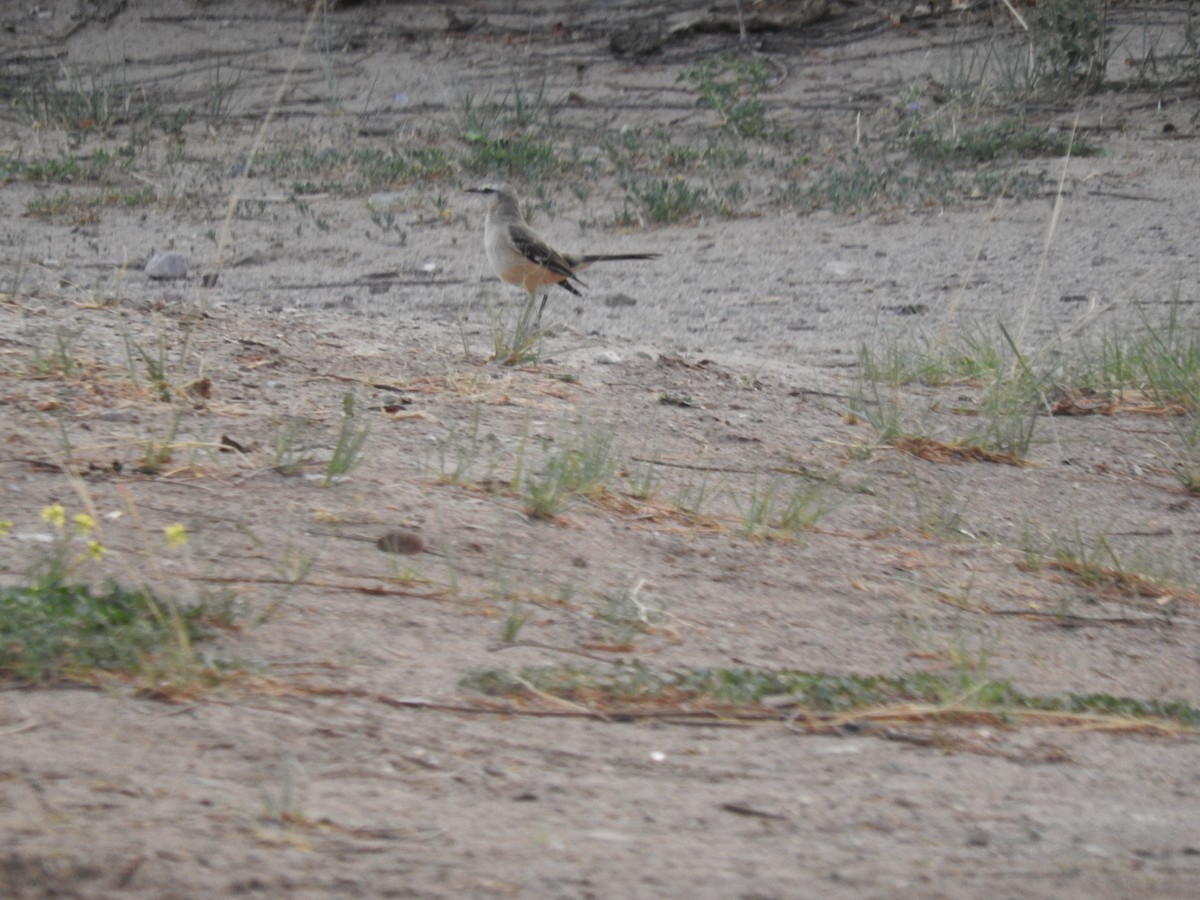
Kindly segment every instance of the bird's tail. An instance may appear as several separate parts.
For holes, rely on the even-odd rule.
[[[660,258],[661,254],[657,253],[644,253],[642,254],[610,254],[586,255],[579,258],[578,262],[582,264],[589,264],[600,261],[641,260],[648,260]]]

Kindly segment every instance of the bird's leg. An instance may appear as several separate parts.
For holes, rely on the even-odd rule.
[[[548,301],[549,294],[548,290],[543,296],[539,309],[535,324],[536,327],[540,327],[540,323],[543,311]]]

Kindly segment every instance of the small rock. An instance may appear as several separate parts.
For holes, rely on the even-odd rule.
[[[973,829],[966,835],[966,846],[983,847],[990,845],[990,836],[987,831],[980,829]]]
[[[385,533],[376,542],[377,548],[386,553],[408,555],[421,553],[425,551],[425,544],[421,536],[416,532],[398,529]]]
[[[150,259],[145,268],[145,272],[150,278],[164,280],[174,280],[186,278],[187,274],[187,265],[186,260],[182,253],[172,251],[164,253],[157,254]]]
[[[411,207],[411,200],[407,194],[396,192],[383,192],[370,195],[366,202],[367,208],[373,212],[382,213],[403,211]]]
[[[637,300],[634,298],[622,293],[611,295],[604,300],[605,306],[609,308],[626,307],[631,307],[637,305]]]
[[[604,350],[597,354],[595,358],[596,362],[603,365],[614,365],[622,363],[623,359],[619,354],[612,350]]]

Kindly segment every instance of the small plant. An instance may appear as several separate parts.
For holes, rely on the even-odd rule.
[[[311,454],[319,445],[312,422],[304,418],[288,416],[273,429],[271,441],[271,467],[283,475],[290,476],[298,474],[303,468],[311,462]]]
[[[517,640],[521,631],[531,618],[531,612],[519,604],[514,602],[507,616],[501,621],[500,632],[500,640],[506,643],[511,643]]]
[[[213,70],[205,97],[204,117],[210,126],[217,126],[225,123],[232,113],[234,105],[233,96],[240,83],[241,77],[239,72],[223,77],[219,61]]]
[[[542,473],[538,475],[526,475],[523,486],[526,494],[525,512],[533,518],[554,518],[569,501],[578,497],[599,497],[607,491],[607,485],[617,470],[619,462],[612,434],[587,430],[578,439],[546,447]]]
[[[891,387],[885,390],[878,381],[863,379],[855,382],[854,391],[847,405],[848,419],[855,424],[865,422],[875,433],[875,441],[879,444],[890,444],[903,436],[923,431],[923,425],[914,425],[911,421],[911,416],[898,387]]]
[[[162,432],[144,441],[142,458],[138,470],[144,474],[157,475],[172,458],[176,448],[176,439],[183,415],[183,408],[174,405],[170,410],[167,426]]]
[[[342,419],[336,444],[329,460],[326,464],[323,485],[328,486],[364,462],[363,449],[370,432],[370,423],[362,423],[355,411],[353,394],[347,393],[342,398]]]
[[[1022,547],[1025,567],[1033,571],[1047,566],[1070,574],[1080,584],[1102,595],[1125,600],[1143,597],[1155,599],[1168,612],[1168,600],[1182,596],[1194,601],[1200,601],[1200,593],[1190,585],[1187,577],[1176,572],[1163,571],[1143,561],[1132,561],[1118,553],[1106,534],[1102,532],[1088,539],[1076,525],[1073,535],[1066,538],[1056,535],[1048,535],[1027,527],[1022,537]]]
[[[638,460],[629,466],[624,474],[628,482],[630,495],[638,500],[649,500],[654,494],[658,481],[658,476],[654,463],[649,460]]]
[[[762,61],[746,61],[727,56],[703,61],[679,76],[679,80],[689,80],[700,93],[700,103],[713,109],[719,116],[722,128],[739,138],[758,138],[767,135],[766,104],[758,97],[766,87],[771,72]]]
[[[463,97],[460,114],[460,134],[466,148],[459,161],[463,169],[479,175],[498,173],[506,177],[535,182],[549,173],[564,168],[555,146],[547,137],[553,123],[555,104],[549,101],[544,80],[535,92],[529,93],[517,85],[498,102],[488,98],[479,103],[471,96]]]
[[[690,518],[698,519],[713,500],[716,493],[709,482],[710,473],[702,470],[697,477],[694,473],[685,484],[681,486],[672,499],[673,505]]]
[[[645,590],[645,582],[640,580],[631,588],[618,590],[604,597],[596,616],[605,626],[607,640],[616,645],[628,645],[640,634],[663,627],[668,620],[666,599]]]
[[[81,365],[77,358],[75,347],[80,333],[70,331],[60,325],[55,327],[53,344],[47,351],[39,344],[35,344],[32,353],[32,367],[35,374],[44,376],[56,374],[69,379],[81,371]]]
[[[929,166],[953,165],[971,167],[1000,160],[1026,159],[1042,157],[1093,156],[1100,152],[1099,147],[1085,138],[1070,131],[1054,130],[1027,125],[1019,121],[999,121],[964,130],[955,129],[951,135],[942,135],[924,128],[916,131],[910,138],[910,151],[916,159]]]
[[[1058,94],[1080,88],[1086,92],[1095,91],[1103,85],[1112,48],[1107,17],[1109,4],[1106,0],[1044,0],[1039,7],[1031,28],[1031,64],[1039,76],[1039,83]]]
[[[303,811],[303,792],[297,781],[304,774],[300,762],[294,757],[289,755],[278,762],[273,768],[270,784],[265,778],[259,786],[259,791],[262,808],[261,819],[281,825],[296,827],[305,827],[312,823]]]
[[[493,463],[494,438],[482,429],[482,406],[477,402],[473,405],[469,422],[465,428],[455,424],[437,444],[437,464],[436,479],[444,484],[468,485],[490,477]],[[518,473],[513,482],[515,487],[519,484],[522,453],[518,452]],[[486,460],[487,472],[478,471]],[[521,447],[525,446],[525,438],[523,433]]]
[[[624,179],[620,184],[625,192],[625,204],[622,212],[617,215],[617,221],[622,224],[639,224],[645,221],[657,224],[671,224],[694,218],[711,208],[713,204],[708,192],[702,188],[694,188],[682,178],[667,179],[651,177]]]
[[[111,75],[107,81],[95,75],[86,76],[79,71],[64,67],[58,82],[47,72],[44,77],[32,79],[30,88],[16,94],[15,103],[31,124],[65,130],[76,136],[88,133],[105,133],[117,124],[152,115],[152,108],[145,102],[144,95],[139,100],[134,89]]]
[[[84,512],[69,517],[62,505],[54,504],[42,509],[42,519],[51,528],[48,551],[27,571],[23,585],[0,587],[0,675],[35,683],[69,680],[88,680],[95,670],[141,674],[154,672],[164,656],[194,660],[192,644],[206,635],[204,624],[224,620],[224,613],[206,601],[181,610],[171,599],[162,600],[143,587],[127,588],[110,579],[88,576],[106,557],[108,550],[99,538],[96,519]],[[163,530],[162,547],[167,551],[188,543],[186,527],[176,523]],[[0,540],[11,539],[12,521],[1,521]]]
[[[789,491],[781,479],[775,478],[762,490],[756,483],[746,496],[733,493],[733,500],[742,518],[742,532],[745,537],[791,538],[810,527],[831,508],[825,501],[826,484],[798,478]]]
[[[539,306],[536,294],[530,294],[515,312],[509,307],[498,309],[489,306],[493,349],[491,359],[507,366],[523,365],[537,362],[539,358],[538,350],[548,332],[541,327],[540,321],[544,299]]]
[[[168,349],[166,337],[160,334],[153,349],[148,349],[139,342],[127,331],[122,332],[130,377],[136,386],[141,386],[141,379],[138,374],[139,368],[144,368],[150,386],[161,402],[171,402],[178,389],[178,384],[184,380],[190,357],[193,331],[189,329],[184,335],[174,359]]]
[[[980,445],[988,449],[1020,459],[1026,457],[1033,442],[1040,414],[1046,407],[1044,386],[1026,358],[1005,329],[1000,327],[1014,355],[1014,363],[1007,371],[996,373],[991,381],[987,384],[979,418],[980,424],[974,436]]]

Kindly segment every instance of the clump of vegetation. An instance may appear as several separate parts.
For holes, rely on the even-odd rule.
[[[96,519],[84,512],[68,517],[62,505],[54,504],[42,510],[42,518],[50,530],[49,547],[28,572],[24,583],[0,588],[0,676],[37,684],[69,680],[90,680],[99,671],[134,675],[199,669],[193,645],[209,636],[213,626],[230,626],[233,617],[227,603],[206,600],[186,606],[161,597],[142,586],[128,587],[110,577],[88,578],[89,568],[101,562],[109,552],[98,536]],[[183,524],[172,525],[163,530],[164,551],[187,544],[188,536]],[[12,539],[13,521],[0,521],[0,539]]]
[[[679,76],[679,80],[689,80],[699,92],[701,104],[714,110],[720,118],[721,127],[738,138],[759,138],[767,135],[766,106],[759,96],[766,88],[771,73],[766,64],[758,60],[746,61],[730,55],[700,62]]]
[[[951,724],[958,715],[968,722],[972,713],[986,712],[1015,720],[1025,714],[1048,713],[1112,718],[1114,726],[1124,719],[1166,720],[1187,727],[1200,727],[1200,711],[1183,702],[1139,699],[1102,694],[1031,695],[1015,689],[1009,681],[988,679],[968,670],[950,675],[920,672],[895,675],[842,675],[784,670],[771,671],[740,668],[701,668],[659,673],[633,662],[612,672],[599,672],[567,665],[523,668],[515,673],[501,669],[473,670],[459,682],[462,687],[492,696],[550,696],[575,703],[588,702],[594,710],[632,714],[640,707],[661,715],[668,707],[678,708],[681,715],[705,709],[737,709],[769,703],[769,708],[822,713],[847,713],[870,709],[877,720],[886,718],[887,707],[901,708],[901,715],[911,721],[915,716],[914,703],[923,706],[930,718]]]

